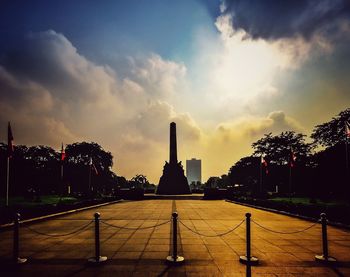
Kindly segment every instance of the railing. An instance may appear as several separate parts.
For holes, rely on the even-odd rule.
[[[251,277],[251,266],[257,265],[259,261],[257,257],[252,256],[251,251],[251,223],[255,224],[257,227],[269,232],[281,235],[287,235],[305,232],[321,223],[322,229],[322,244],[323,254],[314,256],[317,261],[327,262],[331,263],[337,260],[333,257],[329,256],[327,232],[327,222],[326,215],[322,212],[320,220],[300,230],[284,231],[272,229],[252,219],[250,213],[246,213],[245,218],[234,226],[223,232],[215,234],[207,234],[195,230],[179,219],[177,212],[172,213],[172,218],[150,226],[138,227],[121,226],[110,223],[106,220],[100,220],[100,213],[94,213],[94,219],[56,219],[54,220],[75,221],[88,221],[72,230],[72,231],[64,233],[50,233],[39,230],[25,224],[21,224],[20,219],[20,214],[15,214],[13,228],[13,262],[16,264],[22,264],[28,261],[26,258],[21,258],[19,254],[20,234],[20,226],[22,226],[29,231],[41,236],[45,236],[53,238],[68,237],[82,232],[86,230],[94,223],[95,242],[95,250],[94,257],[87,260],[91,263],[96,264],[104,263],[107,259],[107,257],[101,255],[100,240],[100,223],[106,226],[118,229],[133,230],[142,230],[160,227],[169,223],[172,223],[172,254],[166,258],[167,261],[173,263],[180,263],[184,261],[184,257],[178,255],[177,244],[178,246],[177,236],[179,224],[189,231],[203,237],[221,237],[229,234],[235,231],[246,221],[246,255],[240,257],[240,262],[246,265],[246,275]]]

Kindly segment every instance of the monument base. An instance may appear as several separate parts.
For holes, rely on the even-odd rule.
[[[184,171],[181,163],[170,163],[166,162],[165,166],[164,164],[163,174],[160,179],[156,194],[165,195],[172,195],[191,194],[191,192],[186,176],[184,175]]]

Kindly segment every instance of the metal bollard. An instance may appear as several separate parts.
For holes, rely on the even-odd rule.
[[[172,255],[167,257],[166,259],[167,261],[172,263],[179,264],[184,262],[184,257],[176,255],[178,254],[177,251],[177,220],[178,216],[177,212],[173,212],[175,213],[172,213],[173,226],[173,251]]]
[[[90,258],[89,257],[88,262],[94,264],[99,264],[104,262],[107,261],[107,257],[105,256],[101,256],[100,253],[100,238],[99,227],[100,213],[96,212],[94,215],[95,221],[95,257]]]
[[[16,264],[22,264],[28,261],[27,260],[26,258],[20,258],[19,255],[19,226],[20,214],[18,213],[15,214],[14,223],[14,227],[13,246],[13,262]]]
[[[322,232],[322,242],[323,254],[321,255],[316,255],[315,258],[317,261],[326,262],[336,262],[336,260],[334,257],[330,257],[328,253],[328,247],[327,228],[327,220],[326,215],[325,213],[321,213],[320,218],[321,216]]]
[[[258,258],[251,256],[251,240],[250,221],[251,215],[250,213],[246,213],[246,255],[244,256],[240,256],[240,259],[239,259],[241,263],[246,264],[246,270],[247,276],[251,276],[251,266],[253,265],[257,265],[259,262]]]

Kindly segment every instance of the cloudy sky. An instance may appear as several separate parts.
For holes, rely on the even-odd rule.
[[[282,1],[264,0],[196,0],[54,1],[4,1],[0,2],[0,111],[1,141],[6,141],[6,121],[11,121],[16,143],[30,145],[47,144],[58,150],[62,141],[67,144],[79,141],[95,141],[114,155],[114,171],[129,178],[141,172],[157,184],[164,164],[168,157],[169,122],[177,122],[179,158],[183,161],[193,157],[202,158],[204,182],[209,176],[218,176],[226,173],[231,165],[243,156],[251,154],[251,144],[266,133],[293,130],[309,134],[315,125],[326,121],[350,105],[350,2],[346,0],[286,0]]]

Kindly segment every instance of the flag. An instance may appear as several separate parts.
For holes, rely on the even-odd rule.
[[[290,153],[289,164],[292,169],[295,165],[296,157],[292,149],[291,148]]]
[[[265,166],[265,173],[268,174],[269,173],[268,168],[268,164],[266,159],[262,156],[261,157],[261,164],[264,168]]]
[[[14,148],[13,141],[14,140],[11,128],[10,122],[8,122],[8,150],[7,148],[8,152],[8,157],[11,158],[12,158],[14,152]]]
[[[62,142],[61,153],[61,161],[63,162],[65,160],[66,156],[65,150]]]
[[[346,138],[350,138],[350,123],[347,121],[345,121],[345,135],[348,137]]]

